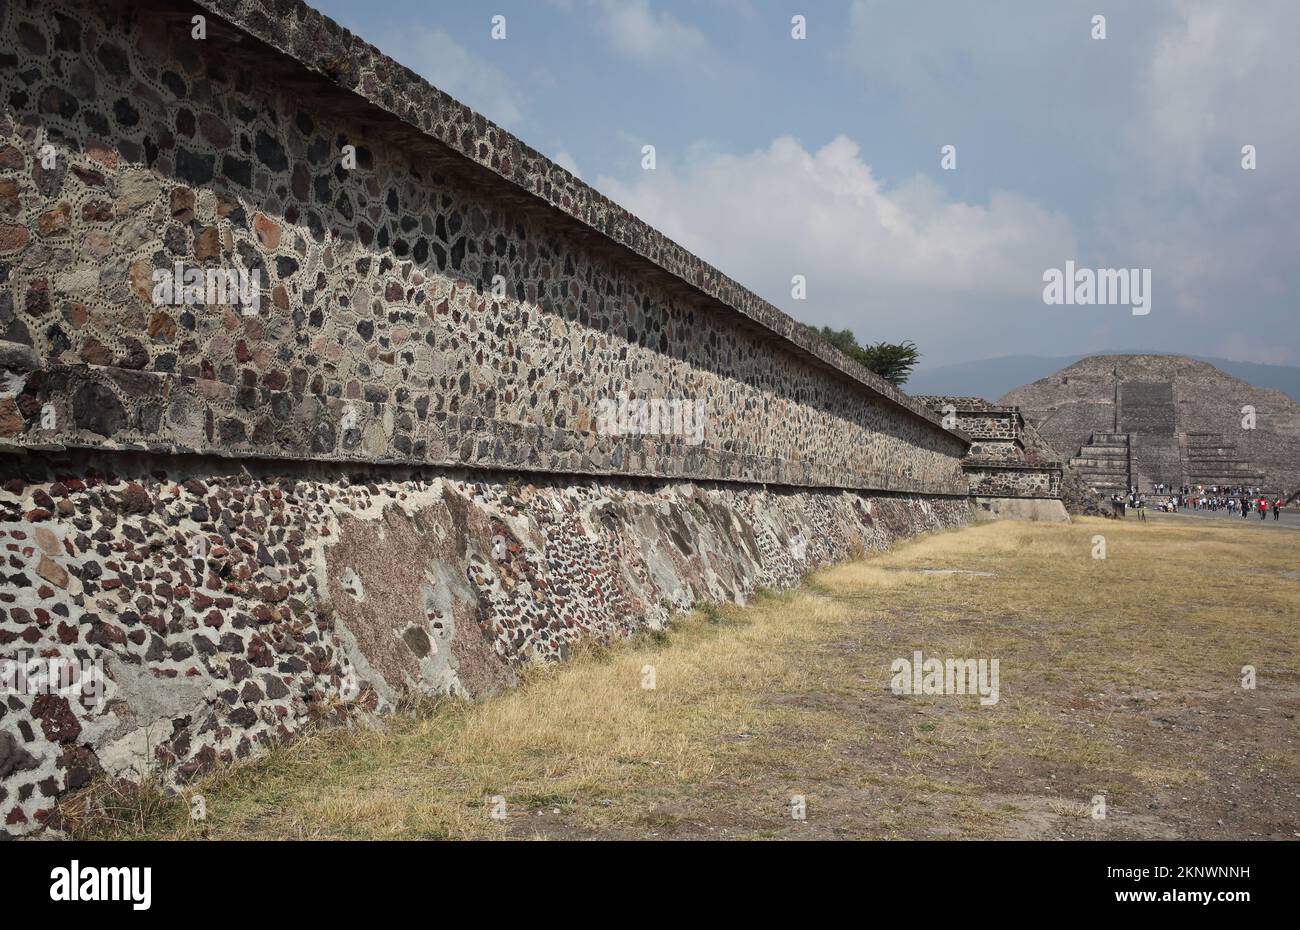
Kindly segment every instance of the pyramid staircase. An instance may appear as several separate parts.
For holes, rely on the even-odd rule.
[[[1107,496],[1117,493],[1127,493],[1130,486],[1131,467],[1129,433],[1093,433],[1088,443],[1081,447],[1078,455],[1070,459],[1070,468],[1080,475],[1083,481],[1099,494]]]

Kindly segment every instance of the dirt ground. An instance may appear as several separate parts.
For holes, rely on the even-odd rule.
[[[806,839],[945,838],[1296,839],[1300,828],[1300,534],[1262,532],[1255,526],[1154,516],[1146,523],[1083,519],[1069,526],[999,522],[923,537],[866,559],[816,572],[797,591],[762,596],[748,608],[725,607],[682,618],[671,633],[581,655],[567,665],[531,672],[520,689],[470,705],[444,702],[369,726],[311,736],[193,787],[205,799],[206,819],[190,819],[190,797],[122,801],[114,819],[85,822],[86,834],[115,837],[331,838]],[[998,702],[984,704],[973,694],[895,694],[891,664],[918,651],[927,658],[999,660]],[[1245,666],[1254,668],[1254,688],[1242,687]]]

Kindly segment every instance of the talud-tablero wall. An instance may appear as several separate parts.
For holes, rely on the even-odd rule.
[[[59,825],[58,800],[98,776],[190,779],[324,718],[391,706],[409,690],[476,695],[510,683],[522,662],[563,657],[580,636],[622,636],[705,600],[743,601],[759,585],[790,585],[811,567],[969,516],[962,434],[531,149],[300,2],[0,2],[0,412],[0,660],[84,675],[70,687],[19,686],[13,674],[0,697],[0,827],[13,834]]]

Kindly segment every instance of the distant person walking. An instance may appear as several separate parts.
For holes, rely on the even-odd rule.
[[[1258,510],[1261,521],[1266,520],[1268,505],[1268,501],[1266,497],[1261,497],[1258,502]]]
[[[1281,498],[1279,497],[1274,500],[1272,505],[1274,521],[1279,520],[1280,510],[1283,505]]]

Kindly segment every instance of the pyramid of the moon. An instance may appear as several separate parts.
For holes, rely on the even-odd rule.
[[[999,403],[1019,406],[1026,419],[1100,492],[1136,486],[1148,491],[1156,482],[1175,488],[1183,485],[1249,487],[1290,498],[1300,492],[1300,405],[1279,390],[1260,388],[1230,376],[1210,364],[1178,356],[1150,355],[1090,356],[1047,377],[1008,392]]]

